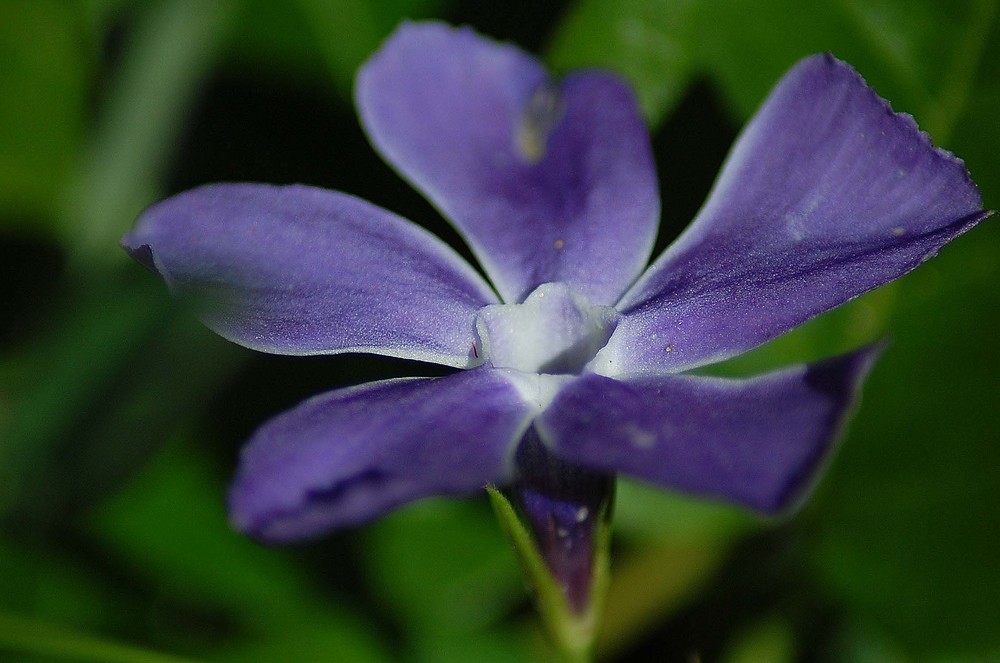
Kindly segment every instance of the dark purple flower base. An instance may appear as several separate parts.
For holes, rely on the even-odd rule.
[[[594,575],[596,535],[600,526],[606,526],[610,519],[615,483],[613,475],[590,471],[557,458],[546,449],[532,425],[527,431],[516,453],[517,474],[515,481],[504,493],[515,507],[532,533],[539,551],[553,577],[562,589],[571,608],[578,615],[586,612]]]

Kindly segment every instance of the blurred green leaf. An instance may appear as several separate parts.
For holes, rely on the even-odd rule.
[[[735,506],[685,495],[658,487],[619,477],[615,505],[615,534],[635,543],[647,542],[678,541],[710,545],[721,544],[744,535],[759,526],[760,519]]]
[[[96,576],[61,551],[46,549],[38,545],[22,544],[0,539],[0,613],[29,615],[38,620],[97,632],[107,626],[105,617],[115,610],[106,590]]]
[[[283,77],[298,75],[311,84],[332,79],[331,89],[346,99],[351,98],[355,73],[361,64],[400,21],[431,16],[442,0],[390,0],[374,3],[363,0],[296,0],[284,3],[276,3],[265,0],[240,0],[227,48],[232,64],[243,67],[265,68]]]
[[[981,188],[987,208],[995,209],[1000,208],[1000,165],[996,156],[1000,153],[1000,124],[997,120],[997,101],[1000,97],[1000,59],[992,53],[984,57],[973,81],[970,85],[968,101],[965,112],[961,114],[954,126],[953,138],[950,142],[956,153],[964,159],[975,180]],[[985,40],[986,45],[993,45],[1000,41],[1000,2],[989,3],[992,13],[982,23],[982,28],[990,30]],[[996,224],[996,218],[988,223]]]
[[[97,663],[193,663],[190,659],[159,653],[74,630],[34,620],[29,620],[0,612],[0,650],[11,650],[63,660]]]
[[[162,0],[152,3],[138,3],[138,18],[124,53],[122,69],[116,73],[90,143],[63,198],[64,235],[77,267],[90,269],[122,260],[117,241],[142,209],[158,196],[163,172],[201,78],[205,76],[228,25],[235,0]]]
[[[686,607],[709,583],[725,562],[735,540],[712,542],[699,541],[693,542],[664,539],[620,551],[613,557],[612,580],[607,600],[607,605],[597,644],[598,658],[610,658],[619,655]]]
[[[594,67],[612,69],[628,79],[636,91],[641,109],[650,125],[657,125],[682,97],[695,65],[693,45],[698,37],[692,21],[698,0],[624,0],[613,3],[596,0],[583,0],[575,5],[554,37],[547,59],[557,71]]]
[[[624,545],[614,556],[606,613],[598,641],[599,657],[609,657],[625,651],[657,625],[685,607],[710,580],[727,559],[734,545],[761,524],[760,520],[733,506],[699,499],[619,477],[614,514],[615,537]]]
[[[987,222],[901,282],[900,306],[891,323],[896,338],[876,368],[865,391],[863,405],[838,458],[820,489],[816,515],[819,532],[815,559],[827,583],[840,599],[897,639],[904,648],[917,653],[970,654],[1000,647],[1000,603],[995,599],[1000,577],[996,551],[1000,548],[1000,508],[995,477],[1000,476],[1000,459],[996,352],[983,353],[994,344],[994,331],[1000,322],[1000,294],[994,286],[1000,276],[1000,226]]]
[[[910,663],[911,659],[882,633],[872,629],[870,625],[848,624],[838,635],[832,647],[833,660],[839,663]]]
[[[316,617],[299,613],[301,618],[293,623],[284,624],[280,630],[271,631],[258,638],[230,644],[209,656],[213,663],[238,663],[300,661],[337,663],[343,661],[362,663],[386,663],[393,660],[380,646],[374,644],[370,626],[339,616],[333,617],[329,614],[322,614]]]
[[[837,0],[821,3],[797,3],[784,0],[764,0],[748,5],[737,0],[630,0],[612,5],[598,0],[581,0],[567,17],[554,39],[551,60],[561,69],[584,66],[605,66],[619,71],[635,85],[644,113],[654,126],[674,107],[693,76],[708,76],[720,86],[738,118],[748,117],[783,73],[798,60],[811,53],[830,51],[856,66],[897,108],[911,112],[943,144],[962,112],[983,53],[996,4],[994,0],[963,0],[956,2],[885,0]]]
[[[78,152],[86,122],[86,106],[90,82],[96,62],[96,38],[85,29],[85,22],[77,5],[57,0],[8,0],[0,4],[0,102],[0,210],[0,223],[48,222],[54,215],[58,198]],[[52,228],[22,226],[23,230],[46,232]]]
[[[0,399],[9,402],[7,417],[0,419],[0,435],[4,442],[0,449],[0,474],[6,475],[0,483],[0,513],[14,501],[22,490],[39,480],[37,470],[50,469],[58,443],[72,431],[73,423],[87,407],[93,404],[92,398],[116,373],[131,350],[128,342],[149,333],[158,316],[164,313],[164,297],[150,297],[150,289],[106,282],[100,290],[74,291],[75,297],[48,320],[48,329],[29,346],[14,354],[0,356]]]
[[[364,0],[296,0],[296,4],[304,16],[306,25],[310,28],[311,36],[323,55],[329,71],[338,89],[350,98],[355,75],[358,68],[396,26],[402,20],[428,17],[442,4],[441,0],[385,0],[377,3]]]
[[[158,279],[129,269],[128,277],[81,282],[46,321],[47,331],[18,352],[0,358],[0,401],[9,400],[9,411],[0,420],[0,476],[0,513],[15,508],[21,517],[50,523],[68,518],[130,474],[178,428],[201,410],[207,397],[248,354],[205,330],[190,312],[172,304]]]
[[[276,551],[254,544],[229,528],[224,508],[225,483],[209,474],[206,461],[175,443],[161,452],[155,460],[132,480],[129,485],[94,514],[92,527],[96,534],[142,571],[160,582],[160,591],[194,598],[201,602],[241,613],[257,614],[262,623],[271,617],[280,618],[281,609],[295,604],[307,588],[304,578]]]
[[[963,0],[956,2],[885,0],[838,0],[827,3],[792,3],[776,0],[755,4],[752,11],[742,11],[730,0],[702,2],[697,19],[699,30],[699,61],[725,91],[740,116],[747,116],[758,106],[768,90],[793,63],[812,52],[830,51],[855,66],[896,109],[912,113],[940,144],[946,144],[965,103],[969,85],[959,82],[974,74],[985,45],[984,25],[989,26],[995,0]]]
[[[753,626],[739,633],[723,659],[724,663],[757,663],[765,661],[772,663],[790,662],[796,660],[794,636],[790,625],[779,617],[773,616],[765,620],[754,623]]]
[[[448,500],[430,499],[408,507],[378,521],[365,531],[365,559],[372,590],[405,630],[407,658],[422,663],[444,663],[468,661],[543,661],[554,656],[531,614],[527,620],[514,623],[503,621],[508,612],[528,602],[528,591],[515,556],[492,512],[479,500]]]
[[[223,660],[321,660],[383,661],[386,657],[369,624],[346,608],[321,595],[286,553],[257,545],[228,527],[224,506],[225,482],[212,476],[205,459],[192,452],[190,442],[170,446],[125,489],[92,517],[91,529],[131,567],[151,580],[159,593],[225,613],[247,629],[246,638],[218,648],[216,655]]]
[[[329,77],[320,40],[314,38],[316,31],[297,1],[276,3],[268,0],[239,0],[225,44],[226,65],[245,72],[265,72],[284,79],[298,77],[306,84],[314,84]]]
[[[416,632],[440,631],[467,632],[482,628],[496,621],[513,606],[525,600],[524,585],[517,562],[492,514],[478,501],[430,500],[404,509],[378,521],[366,533],[368,574],[374,590],[404,625]]]
[[[333,76],[335,87],[349,97],[357,67],[403,17],[424,15],[438,3],[434,0],[399,0],[374,4],[361,0],[299,0],[294,3],[269,3],[258,0],[161,0],[155,3],[136,3],[137,20],[126,47],[122,70],[117,73],[101,112],[98,127],[63,200],[63,222],[76,265],[91,267],[121,259],[114,245],[141,210],[159,195],[162,176],[196,91],[225,46],[235,62],[264,62],[277,72],[300,71],[306,79],[324,68]]]
[[[467,663],[472,660],[478,663],[544,663],[558,659],[557,655],[549,648],[541,635],[529,627],[517,626],[470,633],[446,633],[435,631],[427,634],[419,632],[414,634],[414,641],[411,646],[412,654],[408,659],[416,663]]]

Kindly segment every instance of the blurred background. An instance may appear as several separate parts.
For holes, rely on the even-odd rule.
[[[354,70],[402,18],[440,17],[537,52],[557,72],[585,66],[612,68],[633,82],[652,131],[664,202],[659,248],[665,246],[695,214],[740,126],[786,69],[805,54],[827,50],[852,63],[895,108],[913,114],[936,143],[964,157],[990,209],[1000,206],[1000,61],[990,46],[1000,41],[999,0],[832,0],[828,2],[669,0],[463,2],[459,0],[0,0],[0,661],[548,661],[517,565],[484,498],[420,502],[371,525],[302,545],[268,550],[231,532],[222,503],[240,444],[265,419],[322,390],[387,376],[442,374],[435,367],[372,357],[290,358],[261,355],[220,341],[170,298],[157,278],[126,258],[116,243],[144,206],[183,189],[213,181],[304,182],[358,194],[429,227],[467,254],[454,232],[371,151],[350,103]],[[611,595],[599,655],[604,661],[770,661],[1000,661],[1000,345],[1000,225],[993,219],[960,239],[914,273],[724,367],[739,374],[830,355],[878,339],[891,339],[828,473],[802,511],[781,521],[764,521],[737,509],[620,481]]]

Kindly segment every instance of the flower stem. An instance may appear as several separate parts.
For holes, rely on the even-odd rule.
[[[581,613],[572,607],[564,589],[550,571],[533,537],[512,504],[502,492],[493,487],[487,487],[493,508],[515,551],[534,592],[534,599],[545,629],[565,662],[572,663],[591,661],[610,576],[610,557],[609,553],[610,527],[606,525],[599,528],[600,532],[595,541],[592,581],[586,606]]]
[[[592,660],[610,577],[610,515],[614,483],[613,477],[594,473],[567,464],[549,454],[535,437],[530,434],[525,437],[518,460],[519,474],[513,485],[503,492],[492,487],[487,488],[494,509],[517,555],[533,591],[534,599],[548,635],[564,661],[574,663]]]

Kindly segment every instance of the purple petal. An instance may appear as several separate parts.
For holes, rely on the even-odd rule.
[[[283,541],[314,536],[332,528],[358,523],[375,517],[406,502],[426,496],[464,494],[509,477],[513,471],[514,448],[537,409],[523,401],[515,388],[497,371],[478,369],[444,377],[387,380],[322,394],[271,420],[257,431],[242,452],[240,467],[230,494],[230,516],[237,528],[264,540]]]
[[[805,493],[834,442],[860,386],[879,349],[871,348],[809,366],[802,366],[750,379],[728,379],[686,375],[669,375],[620,381],[591,373],[566,385],[535,425],[555,454],[594,470],[623,473],[685,491],[735,501],[764,512],[780,511]]]
[[[773,338],[812,317],[912,270],[951,240],[985,217],[978,192],[960,160],[933,146],[908,115],[895,114],[849,66],[826,54],[805,59],[782,79],[736,143],[705,206],[685,233],[663,254],[617,306],[626,315],[594,369],[608,375],[672,372],[733,356]]]
[[[520,302],[541,283],[563,281],[594,304],[613,304],[646,264],[655,236],[659,210],[658,191],[647,131],[627,85],[609,75],[585,72],[552,84],[540,63],[514,47],[484,39],[471,30],[432,24],[403,24],[360,71],[356,91],[357,106],[370,139],[383,156],[427,196],[462,233],[506,302]]]
[[[344,194],[303,186],[282,187],[252,184],[217,184],[182,193],[147,209],[132,232],[123,238],[123,247],[140,262],[153,267],[176,293],[204,299],[203,321],[220,335],[253,349],[284,354],[327,354],[343,352],[369,352],[463,367],[479,363],[473,350],[475,314],[481,306],[498,301],[488,286],[452,249],[416,225],[359,199]]]

